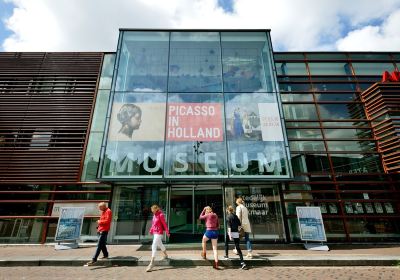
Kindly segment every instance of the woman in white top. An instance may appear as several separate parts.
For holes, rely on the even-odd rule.
[[[248,258],[252,258],[252,245],[249,237],[251,232],[251,227],[249,219],[249,213],[247,208],[245,207],[243,199],[239,197],[239,198],[236,199],[237,208],[236,206],[236,214],[240,220],[242,228],[244,229],[245,233],[245,240],[248,253],[247,256]]]

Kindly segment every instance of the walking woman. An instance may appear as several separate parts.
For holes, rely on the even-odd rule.
[[[166,251],[166,249],[162,242],[162,239],[164,230],[169,238],[170,234],[170,233],[165,220],[165,216],[164,214],[158,205],[154,205],[150,207],[153,214],[152,225],[149,233],[153,235],[152,252],[151,260],[146,270],[148,272],[150,272],[154,266],[154,262],[157,250],[157,247],[159,247],[163,253],[164,254],[163,259],[163,260],[168,259],[168,255]]]
[[[214,268],[218,270],[218,255],[217,244],[219,232],[219,227],[218,216],[213,212],[211,207],[210,206],[206,206],[201,213],[199,218],[202,220],[205,220],[206,226],[206,231],[203,236],[202,241],[202,251],[201,255],[205,260],[206,258],[206,241],[211,240],[214,256]]]
[[[245,239],[248,255],[247,253],[247,258],[251,258],[253,257],[252,252],[252,245],[250,239],[251,227],[249,219],[249,213],[247,208],[245,207],[243,199],[240,197],[236,199],[237,208],[236,206],[236,214],[240,221],[245,233]]]
[[[226,208],[227,214],[226,220],[227,224],[227,229],[228,235],[225,242],[225,254],[224,258],[229,259],[228,255],[229,245],[229,240],[234,242],[235,248],[239,256],[240,260],[240,264],[242,269],[246,269],[247,268],[245,263],[243,259],[243,255],[240,246],[239,228],[241,224],[239,219],[234,212],[234,208],[230,205]]]

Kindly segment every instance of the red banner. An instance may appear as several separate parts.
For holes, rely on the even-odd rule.
[[[170,141],[223,141],[222,110],[221,104],[217,103],[168,103],[168,111],[167,140]]]

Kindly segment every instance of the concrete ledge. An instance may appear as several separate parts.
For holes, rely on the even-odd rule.
[[[359,257],[339,256],[331,257],[294,257],[283,257],[263,258],[245,259],[247,266],[393,266],[400,265],[400,256],[379,256],[367,257],[365,256]],[[67,259],[55,258],[51,259],[47,258],[37,259],[25,258],[0,260],[0,267],[23,266],[82,266],[90,259],[84,258]],[[156,261],[156,265],[161,266],[184,267],[207,266],[212,266],[213,259],[204,260],[199,258],[193,258],[189,257],[180,257],[162,261]],[[150,257],[143,257],[139,258],[133,257],[116,257],[105,260],[99,260],[96,266],[147,266],[150,261]],[[239,259],[234,258],[229,260],[220,260],[220,265],[227,267],[239,266]]]

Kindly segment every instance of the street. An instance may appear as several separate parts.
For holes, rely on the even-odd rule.
[[[218,271],[208,267],[155,267],[154,271],[146,273],[144,266],[134,267],[51,267],[39,266],[37,267],[0,267],[0,279],[67,279],[82,279],[86,280],[93,279],[161,279],[165,280],[170,279],[176,280],[181,279],[249,279],[253,280],[278,279],[293,279],[300,280],[305,279],[309,280],[316,279],[321,279],[325,280],[334,279],[375,279],[395,280],[400,279],[400,267],[255,267],[245,271],[234,268],[222,268]]]

